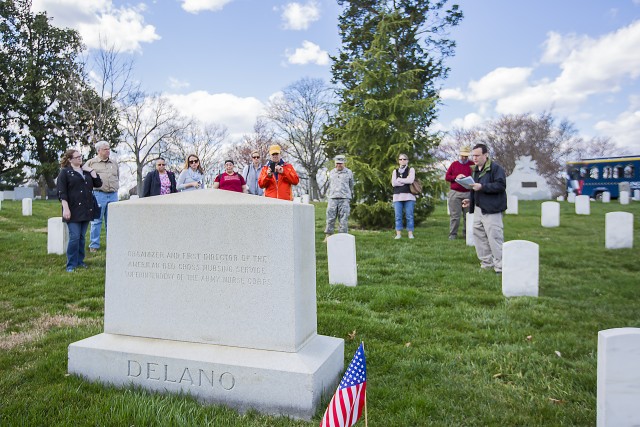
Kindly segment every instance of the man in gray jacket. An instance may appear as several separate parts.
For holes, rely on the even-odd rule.
[[[328,203],[326,215],[325,242],[328,237],[334,233],[336,218],[339,222],[339,233],[348,233],[348,220],[350,212],[350,201],[353,196],[354,190],[354,180],[352,171],[344,166],[346,161],[344,155],[339,155],[335,157],[335,168],[329,172],[328,178],[329,182],[329,187],[327,193]]]

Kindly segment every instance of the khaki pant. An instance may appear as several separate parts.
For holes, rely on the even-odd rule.
[[[462,200],[469,198],[469,192],[461,192],[454,190],[450,190],[448,193],[448,203],[450,215],[450,228],[449,237],[453,239],[457,237],[461,217],[462,217],[463,227],[462,236],[466,236],[466,214],[469,209],[467,208],[462,208]]]
[[[481,267],[487,269],[492,268],[497,272],[502,272],[502,246],[504,241],[503,232],[503,213],[487,214],[483,214],[481,209],[476,206],[474,211],[473,224],[473,232],[475,245],[477,256],[481,262]]]

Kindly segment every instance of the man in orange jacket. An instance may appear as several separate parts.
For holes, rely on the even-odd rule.
[[[269,148],[269,154],[270,158],[266,165],[262,168],[258,181],[259,187],[264,189],[264,196],[285,200],[293,200],[293,195],[290,186],[299,184],[299,178],[294,168],[291,164],[284,162],[281,158],[281,147],[278,145],[271,145]]]

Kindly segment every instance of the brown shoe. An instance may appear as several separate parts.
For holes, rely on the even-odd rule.
[[[96,248],[89,248],[89,251],[93,253],[98,252],[98,249]]]

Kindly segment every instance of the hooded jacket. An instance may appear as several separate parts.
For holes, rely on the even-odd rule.
[[[258,183],[259,187],[264,189],[264,195],[267,197],[275,198],[283,200],[293,200],[293,195],[291,189],[292,185],[297,185],[299,182],[299,178],[294,168],[291,164],[281,162],[280,165],[284,168],[283,173],[279,174],[273,174],[270,178],[267,174],[270,166],[268,164],[263,167],[258,178]]]

